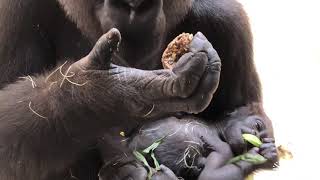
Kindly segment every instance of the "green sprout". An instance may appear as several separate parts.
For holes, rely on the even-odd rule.
[[[246,153],[241,155],[240,155],[233,158],[228,161],[228,164],[235,163],[241,161],[241,160],[252,163],[252,164],[257,165],[265,163],[268,160],[259,154],[254,154]],[[242,134],[243,139],[256,147],[260,147],[262,145],[262,141],[256,136],[251,134]]]
[[[141,152],[148,154],[156,149],[163,141],[165,137],[162,138],[157,140],[152,144]]]
[[[268,160],[259,154],[254,154],[246,153],[241,155],[240,155],[233,158],[228,161],[228,164],[230,164],[238,162],[242,160],[253,164],[255,165],[259,165],[264,163]]]
[[[262,145],[262,141],[256,136],[251,134],[242,134],[243,139],[256,147],[260,147]]]
[[[149,170],[148,175],[148,180],[152,180],[151,179],[152,176],[155,172],[160,171],[160,165],[155,156],[154,151],[163,141],[165,137],[162,138],[156,141],[148,147],[140,152],[138,151],[134,151],[133,153],[137,160],[141,161],[148,169]],[[147,161],[145,157],[145,155],[150,155],[153,160],[155,167],[156,168],[151,167]]]

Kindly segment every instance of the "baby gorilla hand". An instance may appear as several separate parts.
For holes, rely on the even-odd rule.
[[[198,113],[204,110],[208,105],[218,85],[220,74],[220,68],[221,64],[219,56],[207,39],[200,33],[196,34],[190,46],[191,51],[183,56],[172,70],[160,70],[148,71],[125,67],[114,65],[110,61],[115,50],[121,38],[118,30],[113,29],[100,38],[92,50],[89,55],[74,64],[74,68],[81,69],[80,74],[81,78],[85,78],[88,82],[85,88],[93,94],[89,98],[94,100],[95,104],[99,104],[99,108],[105,108],[114,112],[117,111],[126,116],[135,117],[151,117],[162,116],[173,113],[179,112]]]
[[[268,160],[266,163],[261,166],[261,168],[270,169],[274,168],[279,162],[279,158],[277,150],[274,139],[272,138],[262,138],[262,140],[263,144],[259,147],[259,154],[260,154]]]
[[[272,169],[277,162],[278,164],[278,156],[275,144],[274,143],[274,139],[272,138],[263,138],[263,143],[259,148],[255,147],[251,149],[248,153],[254,155],[260,154],[262,156],[267,160],[265,163],[256,165],[246,161],[240,161],[236,163],[238,167],[242,170],[247,173],[249,173],[255,170],[260,169]]]

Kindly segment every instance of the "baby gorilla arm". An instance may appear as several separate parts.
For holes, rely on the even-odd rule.
[[[223,156],[226,154],[216,152],[212,152],[207,158],[207,162],[205,165],[205,167],[201,173],[198,179],[199,180],[243,180],[246,175],[250,172],[252,171],[252,164],[251,164],[247,162],[240,162],[236,164],[238,165],[232,164],[224,164],[232,157],[228,156]]]
[[[272,138],[263,138],[263,143],[260,148],[254,147],[246,153],[254,155],[261,154],[263,157],[267,159],[266,163],[260,165],[256,165],[247,161],[243,160],[233,163],[227,163],[233,157],[230,146],[224,146],[224,148],[218,148],[222,145],[217,145],[218,143],[211,138],[205,137],[203,140],[207,146],[212,151],[206,159],[205,166],[198,179],[199,180],[243,180],[244,178],[255,170],[260,168],[265,167],[266,164],[274,162],[277,157],[276,147]],[[223,141],[219,143],[224,143]]]

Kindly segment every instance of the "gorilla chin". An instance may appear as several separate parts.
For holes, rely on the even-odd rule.
[[[143,1],[139,0],[133,1],[122,1],[113,0],[105,2],[103,5],[97,7],[97,16],[103,30],[105,32],[114,27],[118,28],[124,37],[137,41],[141,41],[141,37],[146,38],[150,38],[156,37],[160,35],[163,39],[164,32],[166,28],[166,18],[163,9],[163,1],[155,0],[147,0]]]
[[[106,32],[113,27],[117,28],[121,32],[123,39],[119,49],[121,53],[116,57],[130,61],[129,66],[139,68],[143,68],[137,64],[144,64],[149,61],[153,62],[155,61],[150,59],[157,55],[162,48],[165,40],[165,31],[167,31],[165,14],[163,8],[163,1],[155,0],[147,0],[123,1],[112,0],[103,2],[96,7],[96,15],[103,32]],[[144,43],[141,43],[142,39]]]

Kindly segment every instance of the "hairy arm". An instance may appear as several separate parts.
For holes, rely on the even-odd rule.
[[[52,20],[49,7],[53,7],[53,3],[49,1],[28,0],[24,1],[8,0],[4,0],[0,2],[0,69],[1,73],[0,80],[0,159],[0,178],[5,180],[10,179],[44,179],[49,173],[58,172],[66,166],[74,159],[76,154],[88,143],[89,139],[96,135],[97,130],[92,123],[86,123],[85,127],[83,122],[91,120],[73,99],[78,95],[72,94],[71,90],[64,87],[52,86],[53,79],[46,81],[46,77],[55,69],[57,69],[60,65],[47,72],[44,72],[46,68],[55,64],[55,54],[53,45],[45,31],[44,20]],[[65,72],[69,64],[64,66],[63,72]],[[83,126],[88,131],[81,131]],[[63,78],[58,76],[52,78],[59,79]],[[90,137],[87,132],[91,132]]]

